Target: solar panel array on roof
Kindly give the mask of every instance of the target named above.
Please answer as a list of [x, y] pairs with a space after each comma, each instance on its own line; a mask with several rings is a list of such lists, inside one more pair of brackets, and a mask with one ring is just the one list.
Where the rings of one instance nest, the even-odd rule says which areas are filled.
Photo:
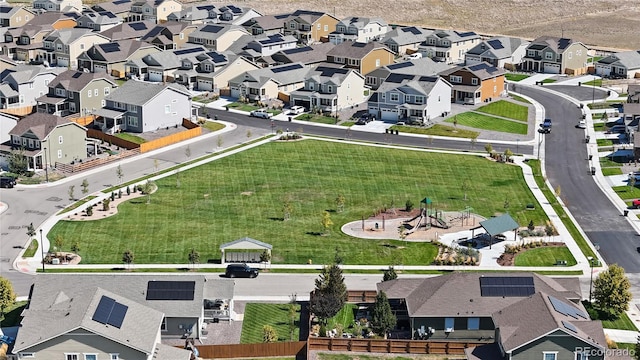
[[439, 77], [427, 76], [421, 76], [419, 79], [419, 81], [429, 82], [433, 82], [437, 81]]
[[201, 47], [192, 47], [194, 48], [189, 48], [177, 50], [173, 51], [174, 54], [179, 56], [199, 52], [201, 52], [205, 50]]
[[207, 25], [200, 29], [200, 31], [211, 33], [217, 33], [224, 28], [220, 26], [211, 25]]
[[564, 49], [569, 45], [571, 41], [570, 39], [562, 38], [558, 40], [558, 48], [560, 49]]
[[289, 14], [283, 14], [279, 15], [275, 15], [274, 18], [278, 19], [282, 19], [286, 18], [290, 16]]
[[153, 28], [150, 32], [145, 35], [145, 38], [152, 37], [154, 37], [160, 33], [163, 29], [164, 28], [160, 27], [156, 26], [158, 27]]
[[417, 35], [421, 34], [421, 31], [415, 27], [407, 27], [400, 29], [404, 32], [409, 32], [415, 35]]
[[128, 26], [137, 31], [139, 31], [146, 30], [147, 28], [146, 24], [141, 22], [136, 22], [138, 23], [131, 23], [127, 24], [130, 25]]
[[282, 66], [284, 67], [273, 68], [270, 70], [274, 73], [279, 73], [293, 70], [305, 68], [300, 64], [291, 64], [293, 65]]
[[106, 44], [101, 44], [99, 45], [102, 50], [106, 53], [109, 53], [116, 52], [120, 51], [120, 47], [119, 43], [104, 43]]
[[0, 13], [9, 13], [12, 9], [12, 7], [5, 6], [1, 6], [3, 7], [0, 7]]
[[577, 333], [577, 329], [572, 323], [563, 320], [561, 322], [565, 328], [575, 333]]
[[117, 302], [111, 298], [106, 296], [102, 296], [95, 311], [93, 315], [92, 320], [107, 325], [111, 325], [118, 328], [121, 328], [123, 321], [129, 307]]
[[283, 37], [281, 35], [277, 34], [273, 35], [270, 35], [266, 38], [268, 39], [259, 40], [259, 44], [260, 43], [264, 45], [271, 44], [283, 41]]
[[588, 320], [588, 318], [586, 314], [573, 306], [566, 303], [552, 296], [547, 296], [552, 305], [555, 311], [566, 316], [572, 317], [576, 319], [581, 318]]
[[308, 46], [304, 46], [306, 47], [301, 47], [290, 49], [284, 50], [283, 53], [286, 54], [295, 54], [304, 52], [311, 51], [314, 49]]
[[196, 6], [196, 9], [201, 10], [207, 10], [207, 11], [212, 9], [216, 6], [212, 5], [202, 5], [200, 6]]
[[117, 0], [112, 2], [114, 3], [112, 4], [118, 5], [131, 2], [131, 0]]
[[486, 297], [524, 297], [532, 295], [535, 293], [535, 288], [533, 280], [533, 277], [501, 277], [498, 276], [494, 277], [481, 277], [480, 280], [481, 296]]
[[233, 5], [228, 5], [227, 8], [228, 9], [232, 11], [232, 12], [237, 14], [242, 13], [242, 9], [239, 8]]
[[319, 75], [323, 76], [330, 77], [336, 74], [347, 74], [350, 70], [351, 69], [343, 68], [327, 67], [322, 66], [315, 69], [322, 74]]
[[540, 44], [533, 44], [529, 46], [529, 49], [536, 50], [541, 50], [545, 48], [547, 46]]
[[396, 64], [387, 65], [387, 68], [390, 70], [395, 70], [403, 68], [415, 66], [414, 65], [413, 63], [409, 61], [404, 61], [406, 62], [394, 63]]
[[399, 74], [395, 74], [391, 73], [385, 80], [385, 82], [394, 83], [401, 83], [404, 81], [408, 79], [413, 79], [415, 75]]
[[359, 48], [363, 48], [367, 46], [368, 44], [369, 43], [357, 42], [352, 42], [352, 47]]
[[72, 78], [76, 78], [76, 79], [80, 77], [82, 74], [82, 72], [77, 72], [73, 74], [72, 77]]
[[492, 66], [486, 63], [478, 63], [480, 64], [475, 64], [471, 66], [469, 66], [469, 70], [473, 71], [477, 71], [487, 69], [491, 67]]
[[222, 63], [227, 61], [227, 59], [225, 55], [217, 52], [210, 52], [206, 54], [211, 58], [214, 63]]
[[195, 286], [195, 281], [148, 281], [146, 300], [194, 300]]
[[492, 39], [494, 40], [488, 40], [487, 43], [494, 49], [500, 49], [504, 48], [504, 47], [501, 42], [501, 41], [497, 39]]
[[474, 32], [466, 32], [460, 33], [456, 31], [455, 33], [459, 36], [462, 37], [467, 37], [472, 36], [477, 34]]

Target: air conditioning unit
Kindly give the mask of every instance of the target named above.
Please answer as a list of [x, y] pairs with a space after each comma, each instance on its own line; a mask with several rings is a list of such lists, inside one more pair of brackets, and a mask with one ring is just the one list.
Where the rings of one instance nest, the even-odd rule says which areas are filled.
[[60, 259], [58, 258], [52, 258], [51, 260], [51, 264], [54, 265], [59, 265], [60, 263]]
[[454, 331], [454, 329], [452, 328], [446, 328], [445, 331], [445, 333], [450, 333]]

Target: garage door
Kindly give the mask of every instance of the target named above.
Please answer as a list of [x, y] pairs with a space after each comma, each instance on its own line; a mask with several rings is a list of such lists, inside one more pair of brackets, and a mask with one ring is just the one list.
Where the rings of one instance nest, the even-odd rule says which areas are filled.
[[611, 74], [611, 66], [604, 66], [596, 64], [595, 66], [596, 72], [597, 75], [604, 76], [610, 76]]
[[230, 96], [233, 98], [240, 98], [241, 93], [239, 88], [234, 88], [233, 86], [231, 89]]
[[210, 80], [200, 80], [200, 78], [197, 82], [197, 87], [199, 91], [212, 91], [213, 89], [212, 81]]
[[295, 99], [294, 101], [294, 105], [297, 106], [301, 106], [305, 108], [306, 109], [310, 109], [310, 101], [306, 101], [299, 99]]
[[544, 73], [560, 74], [560, 65], [558, 64], [553, 64], [545, 63], [544, 66]]
[[57, 60], [57, 65], [58, 67], [62, 67], [69, 66], [69, 59], [67, 58], [63, 58], [59, 57]]
[[105, 72], [107, 71], [107, 67], [104, 65], [100, 65], [94, 64], [94, 72], [97, 73], [101, 72]]
[[393, 121], [397, 121], [398, 117], [397, 109], [388, 109], [385, 108], [381, 109], [381, 120], [385, 121], [386, 120]]
[[148, 77], [149, 81], [159, 82], [163, 80], [162, 72], [152, 71], [150, 70], [148, 74]]

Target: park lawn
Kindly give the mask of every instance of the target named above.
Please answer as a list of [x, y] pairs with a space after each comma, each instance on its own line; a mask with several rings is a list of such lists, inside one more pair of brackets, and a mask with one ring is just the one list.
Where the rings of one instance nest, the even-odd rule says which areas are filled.
[[[532, 220], [536, 223], [545, 223], [547, 218], [524, 181], [520, 168], [490, 161], [482, 157], [398, 149], [386, 149], [373, 146], [336, 143], [317, 140], [305, 140], [293, 142], [273, 142], [241, 152], [195, 168], [179, 172], [179, 187], [175, 174], [155, 181], [158, 191], [153, 194], [149, 205], [144, 198], [133, 199], [119, 205], [116, 216], [90, 222], [72, 221], [59, 221], [47, 236], [52, 239], [60, 235], [67, 244], [78, 243], [84, 264], [100, 263], [120, 264], [123, 252], [130, 249], [135, 255], [136, 263], [187, 263], [187, 255], [191, 248], [198, 250], [202, 262], [219, 261], [221, 244], [247, 236], [273, 245], [272, 262], [278, 263], [306, 264], [310, 259], [314, 264], [331, 263], [338, 248], [347, 264], [431, 264], [438, 249], [431, 243], [362, 239], [347, 236], [339, 230], [345, 223], [369, 217], [375, 210], [390, 206], [391, 202], [402, 208], [408, 199], [417, 205], [427, 195], [439, 210], [458, 211], [471, 205], [478, 214], [488, 218], [504, 211], [504, 201], [509, 198], [511, 215], [523, 226]], [[473, 169], [474, 179], [465, 202], [458, 180], [469, 177], [469, 169]], [[333, 225], [329, 227], [329, 235], [323, 234], [322, 213], [329, 210]], [[344, 211], [336, 213], [335, 198], [342, 193], [346, 199]], [[291, 219], [283, 221], [283, 204], [286, 198], [292, 206]], [[525, 210], [528, 203], [536, 204], [535, 210]]]
[[478, 108], [476, 111], [484, 113], [508, 118], [513, 119], [524, 122], [527, 122], [528, 118], [528, 106], [519, 105], [509, 101], [504, 100], [500, 100]]
[[313, 114], [302, 114], [295, 117], [296, 120], [306, 121], [318, 123], [329, 124], [336, 124], [337, 120], [335, 117]]
[[5, 313], [3, 318], [0, 318], [0, 327], [7, 327], [18, 326], [22, 319], [21, 314], [26, 307], [28, 302], [26, 301], [19, 301], [5, 309]]
[[358, 305], [350, 303], [346, 303], [340, 311], [332, 318], [328, 319], [327, 324], [327, 330], [331, 330], [337, 327], [335, 326], [341, 323], [342, 328], [346, 333], [351, 331], [347, 331], [355, 322], [355, 316], [358, 309]]
[[426, 135], [441, 136], [476, 139], [479, 135], [479, 132], [463, 129], [458, 129], [451, 126], [444, 125], [440, 124], [436, 124], [427, 128], [407, 126], [398, 125], [394, 125], [389, 129], [393, 130], [397, 130], [400, 132], [420, 134]]
[[603, 168], [601, 169], [604, 176], [622, 175], [623, 173], [621, 168], [617, 167], [612, 167], [608, 168]]
[[[289, 319], [288, 314], [289, 304], [252, 303], [251, 303], [246, 304], [243, 323], [240, 343], [244, 344], [259, 343], [263, 343], [263, 325], [270, 325], [275, 329], [278, 336], [278, 341], [290, 341], [289, 332]], [[299, 339], [300, 305], [296, 304], [296, 308], [295, 331], [293, 336], [294, 342]]]
[[570, 250], [566, 247], [537, 247], [539, 248], [529, 249], [516, 255], [515, 260], [515, 266], [554, 266], [557, 260], [567, 260], [567, 266], [572, 266], [577, 264], [577, 263]]
[[212, 121], [205, 121], [201, 126], [210, 131], [213, 132], [223, 129], [226, 126], [223, 124], [218, 122]]
[[530, 101], [520, 96], [513, 93], [509, 93], [509, 96], [514, 100], [525, 103], [530, 104]]
[[505, 75], [505, 79], [511, 81], [517, 82], [527, 78], [531, 76], [524, 74], [506, 73]]
[[451, 123], [455, 121], [460, 125], [480, 129], [510, 133], [526, 135], [528, 128], [528, 124], [515, 121], [506, 120], [473, 112], [465, 112], [449, 118], [444, 121]]
[[138, 136], [127, 133], [116, 133], [115, 136], [121, 139], [132, 142], [136, 144], [141, 144], [146, 142], [146, 140]]

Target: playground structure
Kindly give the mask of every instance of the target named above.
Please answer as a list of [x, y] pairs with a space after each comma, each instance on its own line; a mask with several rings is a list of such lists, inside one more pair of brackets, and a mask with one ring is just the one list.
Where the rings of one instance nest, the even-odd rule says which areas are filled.
[[[472, 218], [471, 215], [473, 208], [467, 207], [463, 210], [459, 211], [460, 216], [449, 217], [448, 220], [443, 210], [439, 210], [433, 206], [433, 201], [429, 198], [426, 197], [420, 201], [420, 213], [414, 217], [403, 222], [403, 226], [408, 229], [405, 234], [408, 235], [421, 228], [428, 230], [432, 228], [432, 227], [444, 229], [449, 229], [454, 222], [460, 221], [462, 226]], [[475, 218], [473, 218], [474, 224], [475, 226]]]

